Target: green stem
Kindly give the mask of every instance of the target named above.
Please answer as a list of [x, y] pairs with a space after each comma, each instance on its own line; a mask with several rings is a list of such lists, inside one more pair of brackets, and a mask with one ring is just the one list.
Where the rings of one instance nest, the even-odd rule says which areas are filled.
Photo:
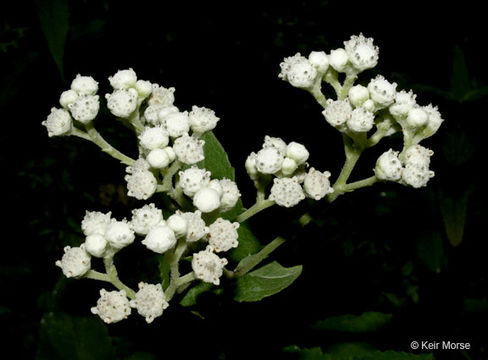
[[191, 272], [186, 274], [180, 277], [179, 278], [176, 284], [176, 287], [177, 289], [184, 285], [191, 282], [196, 279], [195, 273], [193, 271]]
[[162, 186], [158, 187], [158, 191], [166, 192], [172, 189], [173, 183], [173, 178], [176, 173], [180, 168], [181, 167], [181, 163], [179, 160], [175, 160], [172, 164], [163, 174], [163, 179]]
[[338, 80], [338, 75], [337, 71], [336, 71], [331, 68], [330, 67], [325, 76], [325, 81], [331, 85], [335, 92], [338, 98], [339, 98], [342, 90], [342, 86]]
[[135, 299], [135, 291], [130, 288], [121, 282], [118, 276], [117, 270], [113, 261], [113, 255], [115, 254], [111, 253], [103, 258], [106, 271], [106, 274], [110, 280], [109, 280], [117, 289], [125, 291], [127, 296], [131, 299]]
[[378, 181], [377, 177], [373, 175], [373, 176], [370, 177], [362, 180], [357, 181], [347, 184], [343, 187], [343, 191], [346, 192], [350, 192], [360, 188], [366, 187], [372, 185]]
[[321, 89], [321, 85], [323, 80], [323, 76], [317, 76], [313, 85], [311, 89], [308, 90], [319, 104], [325, 109], [327, 106], [327, 102], [326, 98], [322, 92]]
[[260, 201], [259, 200], [251, 207], [239, 215], [236, 219], [237, 222], [241, 223], [246, 220], [263, 210], [275, 204], [275, 202], [271, 200], [267, 199]]
[[173, 297], [178, 287], [182, 285], [181, 280], [179, 269], [179, 261], [181, 257], [187, 248], [187, 244], [185, 239], [180, 239], [176, 248], [171, 252], [165, 253], [165, 258], [168, 263], [170, 267], [170, 283], [165, 292], [165, 296], [168, 301]]
[[71, 135], [76, 136], [88, 141], [91, 141], [91, 139], [89, 135], [85, 132], [75, 127], [73, 127], [71, 134]]
[[344, 100], [348, 95], [348, 93], [350, 89], [353, 85], [354, 83], [357, 78], [357, 73], [353, 72], [349, 73], [348, 72], [345, 79], [340, 91], [340, 95], [338, 96], [338, 100]]

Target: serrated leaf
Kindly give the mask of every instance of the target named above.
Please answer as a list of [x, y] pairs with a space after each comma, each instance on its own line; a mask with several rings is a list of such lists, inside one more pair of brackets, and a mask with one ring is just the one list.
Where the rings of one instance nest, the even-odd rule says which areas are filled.
[[234, 299], [239, 302], [249, 302], [258, 301], [264, 298], [275, 294], [281, 291], [293, 283], [301, 273], [302, 269], [301, 265], [288, 268], [283, 267], [279, 263], [275, 261], [249, 273], [241, 277], [236, 280], [236, 287]]
[[197, 164], [200, 168], [204, 168], [211, 172], [212, 178], [221, 179], [226, 178], [235, 181], [235, 171], [230, 162], [227, 153], [212, 131], [209, 131], [202, 136], [202, 138], [205, 142], [204, 149], [204, 153], [205, 159]]
[[69, 8], [66, 0], [37, 0], [38, 15], [41, 27], [47, 41], [50, 52], [62, 78], [64, 80], [63, 63], [64, 50], [69, 26]]
[[185, 295], [180, 302], [180, 305], [184, 307], [192, 306], [196, 304], [198, 296], [203, 293], [211, 290], [212, 288], [212, 284], [210, 283], [202, 282], [198, 284], [189, 289]]
[[319, 330], [327, 330], [343, 332], [360, 333], [373, 332], [385, 325], [391, 320], [391, 314], [386, 314], [378, 312], [365, 312], [360, 315], [345, 314], [347, 315], [334, 316], [318, 322], [312, 327]]

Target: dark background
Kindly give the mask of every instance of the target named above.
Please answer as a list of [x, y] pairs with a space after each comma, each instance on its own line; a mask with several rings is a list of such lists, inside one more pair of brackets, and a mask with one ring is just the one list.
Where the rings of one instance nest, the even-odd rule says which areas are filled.
[[[342, 1], [248, 2], [160, 2], [78, 1], [44, 0], [3, 2], [0, 9], [0, 86], [2, 177], [4, 181], [2, 255], [0, 266], [0, 317], [3, 340], [19, 359], [97, 358], [184, 358], [235, 359], [291, 357], [280, 350], [289, 345], [326, 348], [341, 342], [366, 342], [381, 350], [408, 351], [411, 340], [456, 340], [470, 342], [473, 349], [467, 352], [435, 352], [437, 359], [487, 359], [488, 266], [486, 259], [486, 215], [485, 156], [487, 81], [485, 18], [473, 1], [455, 5], [426, 2], [355, 3]], [[100, 95], [110, 91], [107, 78], [118, 70], [133, 67], [139, 78], [176, 88], [176, 106], [187, 111], [194, 105], [209, 107], [222, 119], [215, 132], [230, 156], [245, 205], [252, 205], [253, 189], [242, 164], [249, 153], [259, 149], [266, 134], [304, 143], [311, 152], [310, 165], [337, 175], [344, 161], [340, 136], [323, 119], [320, 108], [310, 95], [278, 79], [279, 64], [285, 56], [337, 48], [352, 35], [362, 32], [381, 48], [378, 67], [359, 76], [364, 83], [378, 72], [399, 84], [399, 88], [414, 89], [419, 104], [437, 104], [446, 122], [435, 136], [422, 143], [435, 151], [431, 167], [437, 174], [426, 188], [416, 190], [396, 184], [381, 184], [341, 197], [334, 204], [305, 202], [294, 209], [271, 208], [251, 221], [252, 228], [264, 244], [281, 234], [290, 240], [272, 256], [285, 266], [304, 264], [303, 274], [288, 290], [257, 303], [241, 304], [232, 301], [232, 283], [225, 283], [223, 295], [203, 295], [193, 309], [172, 306], [149, 327], [136, 314], [123, 322], [106, 327], [88, 312], [98, 298], [99, 283], [84, 281], [64, 280], [54, 262], [61, 257], [63, 246], [81, 244], [80, 222], [86, 210], [112, 211], [118, 218], [130, 216], [130, 209], [141, 204], [125, 197], [124, 168], [87, 142], [76, 138], [49, 138], [42, 122], [76, 74], [91, 75], [100, 82]], [[393, 314], [391, 322], [379, 331], [363, 334], [314, 331], [309, 325], [333, 315], [360, 314], [366, 310]], [[135, 156], [135, 138], [105, 114], [95, 121], [102, 134], [126, 153]], [[140, 279], [140, 273], [156, 271], [143, 259], [147, 252], [136, 250], [120, 257], [119, 273], [133, 287]], [[402, 141], [394, 136], [367, 152], [352, 176], [352, 181], [370, 176], [376, 157], [391, 147], [399, 149]], [[61, 48], [62, 61], [54, 62], [45, 33], [53, 39], [67, 39]], [[293, 220], [310, 205], [314, 221], [303, 230]], [[42, 29], [40, 19], [51, 25]]]

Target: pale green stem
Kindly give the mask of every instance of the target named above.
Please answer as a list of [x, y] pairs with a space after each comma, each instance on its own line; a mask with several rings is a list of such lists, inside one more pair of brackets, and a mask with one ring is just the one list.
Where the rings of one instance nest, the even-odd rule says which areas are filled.
[[71, 132], [71, 135], [76, 136], [88, 141], [91, 141], [91, 139], [87, 133], [75, 127], [74, 126]]
[[117, 270], [113, 261], [114, 254], [111, 253], [103, 258], [104, 263], [107, 276], [110, 278], [110, 282], [117, 288], [125, 291], [127, 296], [131, 299], [135, 299], [135, 291], [130, 288], [121, 282], [118, 276]]
[[267, 199], [261, 201], [257, 201], [254, 205], [242, 213], [238, 216], [237, 215], [236, 221], [240, 223], [248, 219], [254, 215], [267, 208], [275, 204], [275, 202], [271, 200]]
[[193, 271], [191, 272], [186, 274], [180, 277], [176, 283], [176, 287], [177, 289], [184, 285], [185, 285], [191, 282], [196, 279], [196, 276], [194, 272]]
[[175, 160], [172, 164], [163, 174], [163, 182], [161, 187], [158, 187], [158, 191], [166, 192], [172, 189], [173, 184], [172, 181], [174, 176], [181, 166], [181, 162], [177, 160]]
[[332, 86], [338, 98], [339, 98], [342, 90], [342, 86], [338, 80], [338, 73], [334, 70], [330, 68], [329, 69], [325, 76], [325, 81]]
[[377, 177], [373, 175], [374, 176], [357, 181], [344, 185], [343, 190], [345, 192], [350, 192], [360, 188], [367, 187], [372, 185], [378, 181]]
[[170, 268], [170, 283], [165, 292], [165, 297], [168, 302], [174, 295], [178, 287], [182, 285], [181, 280], [179, 269], [179, 261], [181, 257], [185, 251], [187, 247], [187, 243], [186, 243], [185, 239], [180, 239], [176, 248], [173, 252], [168, 253], [165, 257], [166, 261], [168, 261]]
[[126, 165], [133, 165], [135, 162], [135, 160], [125, 155], [116, 149], [105, 140], [98, 132], [94, 127], [91, 122], [85, 125], [85, 127], [88, 135], [91, 141], [100, 147], [102, 151], [107, 153], [121, 162]]
[[139, 104], [136, 109], [131, 115], [128, 119], [129, 122], [133, 127], [136, 132], [137, 135], [139, 135], [143, 132], [145, 127], [144, 126], [140, 121], [139, 113], [140, 105], [141, 104]]
[[313, 96], [318, 103], [325, 109], [327, 106], [327, 102], [326, 98], [322, 92], [321, 90], [321, 86], [323, 79], [324, 75], [320, 76], [317, 76], [313, 85], [311, 89], [307, 89]]
[[348, 95], [350, 89], [354, 84], [354, 83], [357, 78], [357, 73], [353, 72], [347, 74], [341, 89], [340, 94], [338, 97], [339, 100], [344, 100]]

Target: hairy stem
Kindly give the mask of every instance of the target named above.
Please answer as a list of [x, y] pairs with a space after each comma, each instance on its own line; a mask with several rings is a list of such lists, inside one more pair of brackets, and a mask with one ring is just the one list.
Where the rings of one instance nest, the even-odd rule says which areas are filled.
[[246, 210], [238, 216], [237, 215], [236, 221], [240, 223], [241, 223], [246, 220], [263, 210], [275, 204], [275, 202], [271, 200], [267, 199], [263, 200], [258, 200], [253, 206]]

